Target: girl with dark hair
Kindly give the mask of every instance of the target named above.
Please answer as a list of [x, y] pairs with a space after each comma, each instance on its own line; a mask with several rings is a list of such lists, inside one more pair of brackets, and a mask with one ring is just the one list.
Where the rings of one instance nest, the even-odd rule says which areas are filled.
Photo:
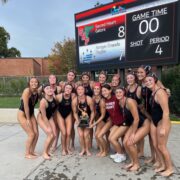
[[144, 118], [144, 117], [140, 112], [138, 109], [137, 103], [134, 99], [126, 97], [126, 92], [125, 88], [118, 87], [116, 90], [116, 97], [119, 101], [121, 111], [123, 115], [123, 119], [124, 121], [123, 126], [127, 128], [124, 130], [119, 128], [119, 133], [116, 137], [117, 139], [122, 136], [125, 135], [123, 141], [124, 146], [130, 158], [131, 162], [127, 165], [125, 167], [127, 170], [132, 171], [137, 171], [140, 167], [139, 161], [138, 158], [138, 151], [136, 145], [137, 143], [149, 133], [150, 128], [150, 124], [148, 120]]
[[53, 90], [50, 86], [50, 84], [47, 84], [43, 86], [44, 96], [41, 100], [40, 103], [39, 112], [37, 118], [38, 123], [45, 133], [46, 133], [47, 137], [45, 141], [44, 149], [43, 154], [43, 158], [47, 160], [50, 160], [50, 156], [49, 152], [55, 137], [56, 127], [55, 124], [53, 117], [54, 114], [57, 108], [57, 106], [55, 98], [53, 97], [54, 95], [54, 88]]
[[76, 124], [78, 124], [78, 130], [80, 142], [81, 148], [81, 152], [78, 154], [82, 156], [82, 154], [83, 156], [86, 152], [87, 156], [91, 156], [91, 152], [89, 151], [90, 137], [90, 130], [89, 125], [90, 127], [93, 122], [94, 118], [94, 110], [93, 101], [91, 97], [85, 95], [85, 90], [84, 86], [80, 85], [79, 85], [76, 90], [77, 92], [77, 98], [74, 98], [73, 102], [72, 100], [72, 105], [73, 113], [75, 120]]
[[120, 75], [119, 74], [115, 74], [114, 76], [113, 74], [112, 80], [110, 86], [111, 84], [112, 90], [112, 92], [115, 96], [115, 91], [118, 86], [120, 85], [121, 81]]
[[[59, 86], [61, 87], [63, 93], [64, 91], [65, 84], [69, 84], [73, 87], [72, 92], [75, 96], [76, 90], [76, 85], [75, 81], [76, 77], [76, 73], [75, 71], [71, 69], [71, 70], [68, 71], [66, 78], [66, 80], [64, 81], [59, 82]], [[71, 137], [71, 141], [72, 139], [71, 144], [71, 148], [74, 149], [75, 149], [74, 143], [75, 139], [75, 134], [74, 125], [74, 121], [75, 121], [73, 117], [72, 118], [72, 124]]]
[[97, 154], [97, 156], [101, 157], [102, 156], [105, 154], [106, 154], [107, 149], [105, 148], [101, 142], [101, 141], [98, 140], [98, 136], [100, 132], [107, 122], [108, 121], [110, 120], [108, 112], [106, 111], [105, 102], [101, 95], [101, 86], [99, 82], [96, 82], [95, 84], [94, 82], [93, 95], [94, 93], [93, 98], [95, 109], [95, 122], [89, 127], [92, 128], [95, 126], [96, 126], [96, 128], [95, 135], [97, 144], [100, 150]]
[[[120, 133], [119, 131], [119, 127], [122, 127], [122, 131], [124, 132], [127, 129], [122, 126], [123, 124], [123, 119], [121, 111], [120, 113], [120, 108], [119, 103], [115, 96], [113, 95], [112, 94], [112, 89], [110, 85], [106, 84], [102, 86], [102, 94], [105, 99], [106, 109], [107, 113], [108, 112], [111, 119], [111, 121], [108, 121], [102, 129], [100, 133], [99, 134], [99, 141], [101, 141], [106, 147], [107, 145], [107, 144], [103, 137], [108, 131], [109, 130], [110, 130], [110, 134], [108, 138], [110, 142], [113, 146], [115, 149], [117, 153], [114, 155], [109, 156], [116, 162], [121, 162], [125, 160], [126, 158], [122, 149], [121, 144], [117, 140], [116, 136]], [[106, 154], [107, 156], [107, 153]]]
[[[61, 93], [61, 87], [57, 85], [57, 79], [55, 75], [54, 74], [50, 74], [48, 79], [49, 83], [50, 86], [53, 91], [53, 95], [55, 99], [55, 96]], [[51, 151], [54, 152], [57, 148], [58, 141], [59, 137], [59, 130], [60, 132], [57, 121], [57, 116], [56, 111], [53, 116], [55, 117], [53, 117], [55, 125], [55, 127], [57, 128], [53, 129], [55, 138], [54, 137], [54, 141], [51, 148]]]
[[75, 96], [74, 92], [72, 95], [73, 86], [72, 88], [71, 84], [66, 84], [64, 88], [64, 93], [62, 93], [56, 96], [57, 102], [58, 102], [58, 106], [57, 119], [58, 123], [61, 133], [61, 139], [62, 151], [62, 155], [71, 154], [72, 154], [72, 152], [70, 148], [70, 142], [72, 127], [73, 123], [72, 114], [72, 101]]
[[106, 85], [107, 77], [107, 73], [105, 71], [101, 71], [99, 74], [98, 79], [98, 81], [101, 85], [102, 87], [105, 83]]
[[28, 136], [26, 143], [25, 158], [32, 159], [37, 157], [37, 154], [34, 153], [37, 142], [39, 134], [36, 119], [34, 115], [34, 108], [36, 104], [38, 101], [38, 90], [39, 82], [36, 77], [31, 77], [28, 83], [28, 87], [24, 89], [24, 90], [21, 97], [21, 103], [17, 116], [17, 118], [20, 124]]
[[167, 148], [167, 142], [171, 127], [171, 124], [169, 116], [168, 96], [166, 92], [166, 91], [157, 85], [158, 80], [155, 74], [154, 73], [152, 74], [148, 74], [145, 79], [146, 85], [152, 92], [152, 94], [149, 103], [150, 101], [151, 111], [152, 121], [154, 125], [154, 128], [151, 128], [151, 134], [153, 142], [154, 149], [155, 149], [158, 162], [159, 163], [155, 170], [155, 172], [161, 172], [160, 174], [163, 176], [169, 176], [173, 174], [173, 168], [171, 159], [170, 154]]

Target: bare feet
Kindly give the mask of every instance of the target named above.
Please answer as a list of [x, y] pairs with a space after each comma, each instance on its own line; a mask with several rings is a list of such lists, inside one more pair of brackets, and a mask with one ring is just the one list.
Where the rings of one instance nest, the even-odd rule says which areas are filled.
[[79, 155], [82, 156], [84, 155], [85, 151], [84, 150], [80, 152]]
[[102, 152], [100, 157], [106, 157], [107, 156], [107, 152]]
[[62, 156], [68, 155], [67, 154], [65, 150], [64, 149], [62, 152]]
[[122, 169], [129, 170], [133, 165], [133, 163], [129, 163], [131, 164], [128, 164], [122, 167]]
[[47, 153], [43, 153], [43, 158], [47, 160], [50, 160], [51, 159], [49, 155]]
[[69, 149], [68, 148], [67, 153], [68, 155], [72, 155], [74, 153]]
[[38, 157], [31, 154], [27, 154], [26, 153], [25, 158], [30, 159], [34, 159]]
[[156, 174], [157, 173], [161, 172], [165, 170], [165, 166], [162, 166], [155, 169]]
[[167, 177], [171, 176], [174, 172], [173, 169], [171, 169], [167, 170], [169, 169], [166, 170], [159, 174], [162, 176]]
[[155, 158], [151, 157], [149, 158], [144, 161], [146, 163], [144, 164], [149, 164], [154, 162], [154, 159]]
[[153, 165], [153, 166], [155, 169], [160, 167], [161, 165], [159, 161], [156, 161]]
[[103, 151], [99, 151], [96, 155], [98, 157], [100, 157]]
[[31, 153], [33, 156], [39, 156], [39, 154], [35, 152]]
[[138, 158], [144, 158], [144, 153], [140, 152], [138, 154]]
[[87, 156], [91, 156], [92, 155], [91, 152], [86, 150], [86, 152]]
[[134, 172], [139, 170], [140, 168], [141, 167], [137, 164], [135, 164], [130, 168], [128, 169], [129, 171]]

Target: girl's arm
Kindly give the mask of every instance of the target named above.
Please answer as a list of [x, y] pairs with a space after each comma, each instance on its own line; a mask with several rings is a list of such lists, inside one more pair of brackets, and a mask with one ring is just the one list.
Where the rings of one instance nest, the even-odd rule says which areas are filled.
[[48, 105], [47, 106], [47, 101], [43, 98], [40, 102], [40, 104], [39, 109], [41, 113], [42, 119], [48, 121], [46, 114], [46, 109]]
[[87, 102], [89, 106], [91, 111], [90, 118], [90, 125], [93, 123], [95, 115], [94, 108], [94, 104], [92, 98], [87, 96]]
[[163, 112], [162, 121], [162, 128], [160, 132], [161, 135], [164, 135], [165, 133], [165, 127], [167, 127], [168, 126], [170, 121], [169, 114], [169, 108], [168, 101], [168, 97], [166, 93], [163, 89], [161, 89], [156, 93], [155, 97], [155, 101], [156, 99], [157, 103], [159, 103], [161, 107]]
[[73, 114], [76, 124], [79, 124], [79, 121], [77, 109], [77, 99], [73, 99], [72, 104], [72, 108]]
[[105, 116], [106, 111], [105, 102], [102, 98], [100, 101], [100, 109], [101, 115], [96, 122], [91, 125], [91, 127], [93, 127], [103, 120]]

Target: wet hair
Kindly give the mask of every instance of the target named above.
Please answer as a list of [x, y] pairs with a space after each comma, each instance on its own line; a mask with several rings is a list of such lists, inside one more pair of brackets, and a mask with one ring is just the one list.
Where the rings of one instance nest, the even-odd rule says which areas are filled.
[[125, 87], [119, 86], [115, 89], [118, 90], [119, 89], [123, 91], [125, 96], [126, 96], [127, 92]]
[[109, 90], [112, 90], [111, 86], [109, 84], [105, 84], [101, 87], [104, 88], [105, 88]]
[[121, 79], [120, 74], [114, 74], [112, 78], [113, 79], [115, 77], [117, 77], [119, 81], [119, 85], [121, 83]]
[[73, 87], [71, 83], [65, 83], [65, 84], [64, 88], [68, 85], [72, 87], [73, 90]]
[[69, 70], [67, 74], [71, 72], [75, 75], [75, 79], [76, 78], [76, 74], [75, 70], [71, 69], [72, 70]]
[[151, 66], [149, 65], [141, 65], [139, 68], [145, 69], [144, 70], [146, 73], [147, 76], [151, 71]]
[[138, 79], [136, 73], [132, 70], [134, 69], [129, 68], [127, 71], [126, 79], [128, 75], [133, 75], [135, 77], [135, 81], [136, 83]]
[[106, 76], [106, 81], [108, 78], [107, 73], [105, 71], [101, 71], [99, 74], [99, 76], [102, 74]]
[[90, 80], [91, 75], [90, 77], [90, 72], [83, 72], [81, 75], [81, 79], [82, 81], [82, 77], [85, 75], [89, 77]]
[[155, 81], [156, 84], [158, 80], [158, 79], [157, 75], [153, 72], [149, 73], [146, 77], [153, 77]]
[[33, 76], [31, 78], [30, 76], [28, 83], [28, 87], [30, 87], [30, 83], [31, 79], [36, 79], [38, 83], [38, 88], [40, 84], [40, 83], [38, 79], [36, 78], [38, 77]]
[[47, 86], [51, 86], [50, 85], [49, 83], [46, 83], [42, 85], [42, 91], [44, 92], [46, 91], [44, 91]]
[[79, 87], [83, 87], [85, 89], [82, 83], [78, 83], [76, 87], [76, 91], [78, 88]]

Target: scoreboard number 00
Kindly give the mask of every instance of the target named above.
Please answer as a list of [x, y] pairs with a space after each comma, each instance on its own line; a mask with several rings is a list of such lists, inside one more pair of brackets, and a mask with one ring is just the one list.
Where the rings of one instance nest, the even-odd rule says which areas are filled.
[[[152, 18], [148, 23], [148, 20], [142, 20], [139, 25], [139, 33], [143, 35], [144, 34], [145, 34], [149, 31], [152, 33], [156, 32], [159, 28], [159, 19], [157, 18]], [[142, 26], [145, 26], [145, 29], [143, 30]], [[154, 26], [153, 27], [154, 24], [153, 23], [157, 24]]]

